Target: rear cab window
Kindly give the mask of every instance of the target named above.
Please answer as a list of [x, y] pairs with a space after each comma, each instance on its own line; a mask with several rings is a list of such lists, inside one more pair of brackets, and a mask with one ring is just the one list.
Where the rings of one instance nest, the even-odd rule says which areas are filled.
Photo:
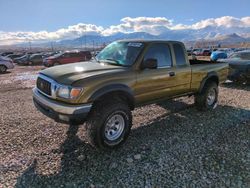
[[176, 66], [182, 66], [187, 65], [186, 63], [186, 59], [184, 49], [182, 45], [178, 43], [174, 43], [173, 46], [175, 56], [176, 62]]

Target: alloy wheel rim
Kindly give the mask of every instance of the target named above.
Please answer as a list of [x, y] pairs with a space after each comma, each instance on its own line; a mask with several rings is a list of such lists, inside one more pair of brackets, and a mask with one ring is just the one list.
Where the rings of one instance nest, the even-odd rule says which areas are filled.
[[5, 71], [5, 67], [4, 66], [0, 66], [0, 71], [3, 72]]
[[122, 134], [124, 130], [125, 125], [125, 121], [123, 116], [119, 114], [115, 114], [109, 118], [106, 122], [105, 127], [105, 136], [109, 141], [113, 141], [119, 138]]
[[210, 89], [208, 93], [207, 99], [207, 103], [210, 107], [215, 101], [216, 97], [216, 92], [214, 88], [212, 89]]

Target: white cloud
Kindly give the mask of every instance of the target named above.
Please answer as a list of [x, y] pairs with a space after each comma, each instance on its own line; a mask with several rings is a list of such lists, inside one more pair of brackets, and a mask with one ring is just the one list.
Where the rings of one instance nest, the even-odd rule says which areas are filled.
[[135, 17], [137, 18], [126, 17], [120, 20], [122, 22], [117, 25], [113, 25], [106, 28], [97, 25], [80, 23], [78, 24], [59, 29], [53, 32], [44, 31], [36, 32], [29, 31], [27, 32], [23, 31], [11, 32], [0, 32], [0, 44], [9, 44], [21, 42], [36, 41], [45, 41], [66, 39], [75, 38], [81, 36], [85, 34], [98, 34], [102, 35], [107, 36], [120, 32], [124, 33], [139, 32], [145, 32], [156, 35], [160, 34], [167, 30], [178, 30], [191, 29], [195, 30], [205, 28], [209, 26], [216, 27], [224, 27], [225, 29], [234, 27], [241, 28], [250, 28], [250, 17], [237, 18], [229, 16], [225, 16], [218, 18], [211, 18], [200, 21], [190, 25], [185, 25], [180, 23], [174, 24], [173, 20], [162, 17]]
[[148, 32], [148, 33], [157, 35], [158, 34], [163, 30], [161, 29], [167, 29], [171, 27], [173, 21], [168, 19], [164, 17], [138, 17], [134, 18], [128, 17], [124, 17], [126, 18], [121, 19], [122, 24], [111, 26], [103, 31], [102, 34], [108, 36], [106, 35], [111, 35], [120, 32], [124, 33], [137, 32]]
[[229, 16], [223, 16], [225, 17], [215, 18], [211, 18], [203, 20], [200, 21], [194, 24], [190, 25], [185, 25], [179, 24], [173, 27], [172, 29], [195, 29], [195, 30], [204, 28], [209, 26], [216, 27], [223, 27], [227, 28], [238, 27], [250, 27], [250, 17], [237, 18]]
[[31, 31], [26, 32], [22, 31], [16, 32], [0, 32], [0, 44], [10, 44], [23, 42], [34, 41], [44, 41], [55, 40], [66, 39], [75, 38], [81, 36], [85, 34], [99, 34], [103, 31], [103, 27], [90, 24], [86, 24], [80, 23], [79, 24], [60, 29], [54, 32], [43, 31], [37, 32], [29, 32]]

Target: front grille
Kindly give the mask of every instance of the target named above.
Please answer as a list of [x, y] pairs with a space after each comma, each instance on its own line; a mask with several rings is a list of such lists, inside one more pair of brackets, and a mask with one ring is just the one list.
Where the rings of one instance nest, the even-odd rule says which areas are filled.
[[51, 84], [50, 82], [39, 77], [38, 76], [37, 83], [37, 88], [44, 93], [50, 96], [51, 96]]

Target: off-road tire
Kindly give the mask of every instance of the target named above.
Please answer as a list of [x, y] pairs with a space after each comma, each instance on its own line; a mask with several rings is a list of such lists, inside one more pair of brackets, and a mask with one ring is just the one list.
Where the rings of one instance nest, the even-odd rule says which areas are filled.
[[[108, 100], [105, 102], [97, 102], [93, 107], [89, 114], [84, 126], [85, 126], [87, 141], [93, 146], [97, 148], [104, 149], [112, 149], [117, 147], [121, 145], [127, 138], [130, 132], [132, 124], [132, 115], [131, 111], [129, 107], [124, 101], [118, 100]], [[109, 120], [115, 115], [119, 115], [120, 117], [122, 116], [124, 120], [124, 128], [121, 134], [117, 139], [113, 140], [108, 140], [106, 136], [105, 135], [105, 128], [108, 121]]]
[[7, 71], [7, 67], [3, 65], [0, 65], [0, 73], [5, 73]]
[[[212, 110], [216, 108], [217, 107], [218, 97], [218, 85], [214, 82], [207, 82], [201, 92], [195, 95], [195, 105], [198, 110], [203, 111]], [[209, 94], [212, 89], [215, 93], [215, 97], [213, 102], [209, 104], [208, 100]]]

